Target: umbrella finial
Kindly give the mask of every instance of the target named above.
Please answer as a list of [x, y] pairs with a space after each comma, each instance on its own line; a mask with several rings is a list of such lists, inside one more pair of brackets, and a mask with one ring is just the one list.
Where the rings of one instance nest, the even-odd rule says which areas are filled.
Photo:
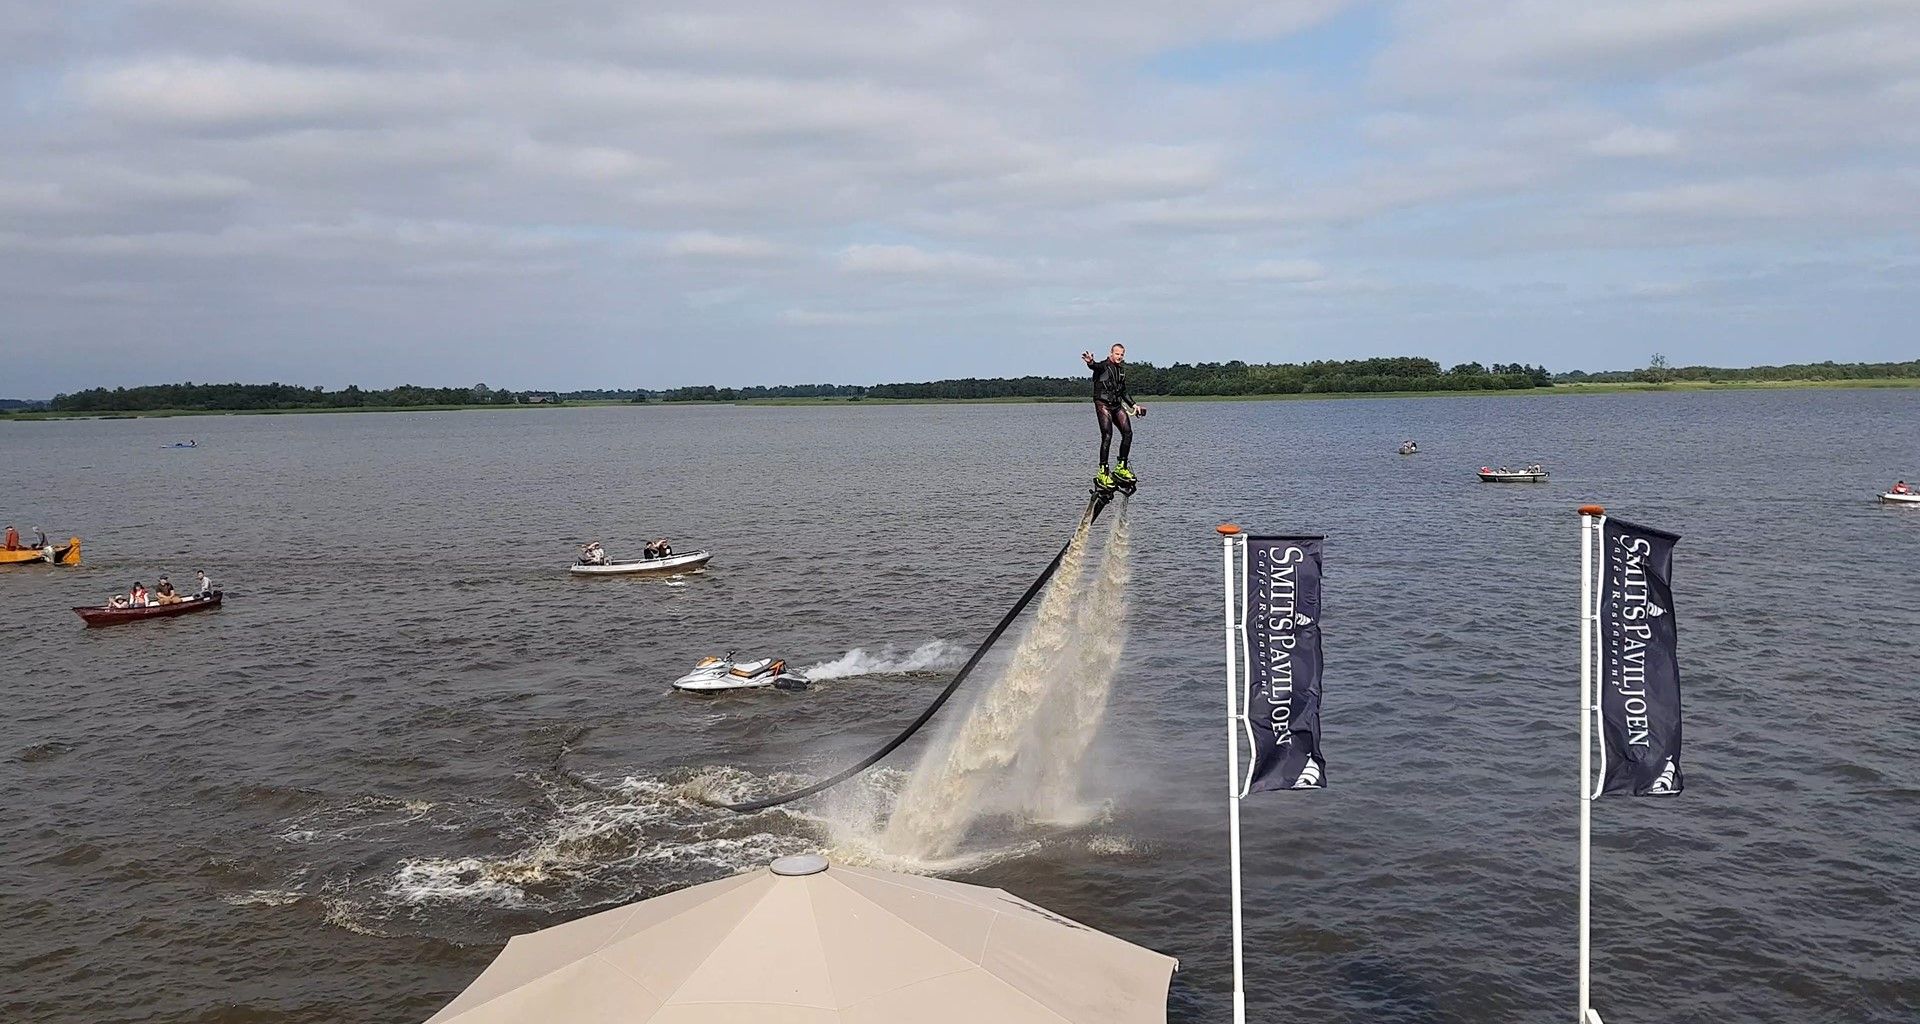
[[829, 867], [828, 862], [824, 857], [813, 854], [807, 854], [783, 857], [774, 861], [769, 868], [774, 875], [793, 877], [811, 875], [825, 871]]

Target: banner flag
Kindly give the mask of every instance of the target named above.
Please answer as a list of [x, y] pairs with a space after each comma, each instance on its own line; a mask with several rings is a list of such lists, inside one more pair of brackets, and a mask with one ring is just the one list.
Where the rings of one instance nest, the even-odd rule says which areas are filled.
[[1325, 786], [1325, 765], [1319, 746], [1323, 664], [1320, 627], [1323, 536], [1290, 537], [1248, 537], [1245, 546], [1243, 644], [1248, 670], [1242, 716], [1253, 752], [1241, 796], [1255, 791], [1320, 789]]
[[1683, 790], [1680, 680], [1676, 652], [1676, 625], [1671, 592], [1672, 553], [1679, 536], [1609, 517], [1603, 520], [1600, 604], [1602, 750], [1605, 761], [1603, 793], [1628, 791], [1637, 796], [1675, 796]]

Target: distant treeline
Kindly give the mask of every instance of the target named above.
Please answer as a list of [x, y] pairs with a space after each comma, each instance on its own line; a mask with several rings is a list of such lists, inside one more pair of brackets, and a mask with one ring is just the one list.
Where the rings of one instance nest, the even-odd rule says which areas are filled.
[[199, 384], [189, 383], [107, 389], [102, 387], [54, 397], [50, 408], [58, 412], [134, 412], [168, 410], [242, 411], [481, 405], [548, 404], [568, 400], [644, 400], [644, 391], [592, 391], [563, 393], [491, 389], [483, 384], [468, 388], [435, 388], [405, 385], [389, 389], [363, 389], [355, 385], [338, 390], [282, 384]]
[[1557, 374], [1555, 380], [1569, 383], [1582, 382], [1609, 383], [1635, 382], [1658, 383], [1686, 381], [1703, 382], [1838, 381], [1845, 380], [1906, 379], [1920, 378], [1920, 360], [1880, 363], [1838, 363], [1830, 361], [1808, 364], [1771, 365], [1740, 368], [1697, 366], [1669, 367], [1656, 356], [1656, 365], [1639, 369], [1596, 372], [1574, 371]]
[[[544, 404], [571, 401], [748, 401], [758, 399], [905, 399], [1086, 398], [1090, 393], [1087, 375], [972, 378], [868, 386], [816, 384], [727, 388], [704, 386], [658, 391], [643, 389], [603, 389], [562, 392], [498, 390], [482, 384], [467, 388], [432, 388], [409, 385], [375, 391], [352, 386], [339, 390], [280, 384], [177, 384], [90, 390], [55, 396], [50, 406], [55, 412], [97, 413], [175, 410], [240, 411], [432, 406]], [[1920, 378], [1920, 360], [1894, 363], [1823, 363], [1740, 368], [1670, 367], [1657, 355], [1650, 367], [1633, 370], [1553, 373], [1533, 365], [1463, 363], [1447, 368], [1428, 358], [1402, 357], [1259, 364], [1241, 362], [1176, 364], [1127, 363], [1127, 375], [1134, 395], [1211, 396], [1513, 390], [1551, 387], [1554, 382], [1675, 382], [1810, 381]], [[0, 408], [27, 404], [6, 401]]]
[[[1447, 370], [1429, 358], [1393, 357], [1357, 360], [1317, 361], [1299, 364], [1179, 363], [1166, 367], [1130, 362], [1125, 370], [1134, 395], [1211, 396], [1276, 394], [1510, 390], [1552, 386], [1552, 376], [1546, 368], [1525, 365], [1464, 363]], [[656, 393], [664, 401], [737, 401], [770, 398], [978, 399], [995, 398], [1083, 398], [1091, 394], [1088, 375], [1056, 377], [972, 378], [865, 386], [822, 384], [747, 388], [687, 387]]]

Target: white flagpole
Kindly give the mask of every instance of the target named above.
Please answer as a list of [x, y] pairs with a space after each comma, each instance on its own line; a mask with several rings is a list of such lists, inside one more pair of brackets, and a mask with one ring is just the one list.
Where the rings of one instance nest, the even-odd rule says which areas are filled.
[[1590, 1006], [1590, 957], [1591, 807], [1591, 714], [1594, 702], [1594, 642], [1598, 619], [1593, 569], [1596, 525], [1605, 510], [1596, 504], [1579, 508], [1581, 526], [1580, 687], [1579, 715], [1580, 725], [1578, 944], [1578, 1024], [1601, 1024], [1599, 1016]]
[[1223, 524], [1216, 528], [1223, 541], [1225, 632], [1227, 663], [1226, 687], [1230, 862], [1233, 977], [1233, 1024], [1246, 1024], [1242, 948], [1242, 910], [1239, 805], [1238, 729], [1240, 722], [1237, 673], [1239, 648], [1236, 638], [1236, 606], [1234, 552], [1240, 529], [1232, 524]]

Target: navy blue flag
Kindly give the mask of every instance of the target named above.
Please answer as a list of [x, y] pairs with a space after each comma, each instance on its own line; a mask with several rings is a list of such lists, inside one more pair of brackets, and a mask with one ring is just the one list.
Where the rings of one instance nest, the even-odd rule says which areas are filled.
[[1605, 760], [1604, 793], [1628, 791], [1637, 796], [1680, 794], [1684, 784], [1681, 763], [1682, 724], [1680, 682], [1676, 651], [1676, 627], [1671, 591], [1672, 553], [1679, 536], [1609, 517], [1604, 520], [1602, 539], [1602, 577], [1600, 594], [1602, 747]]
[[1252, 756], [1242, 795], [1257, 791], [1319, 789], [1325, 786], [1325, 764], [1319, 748], [1322, 660], [1320, 625], [1323, 536], [1304, 537], [1250, 537], [1246, 540], [1244, 630], [1248, 674], [1243, 707]]

